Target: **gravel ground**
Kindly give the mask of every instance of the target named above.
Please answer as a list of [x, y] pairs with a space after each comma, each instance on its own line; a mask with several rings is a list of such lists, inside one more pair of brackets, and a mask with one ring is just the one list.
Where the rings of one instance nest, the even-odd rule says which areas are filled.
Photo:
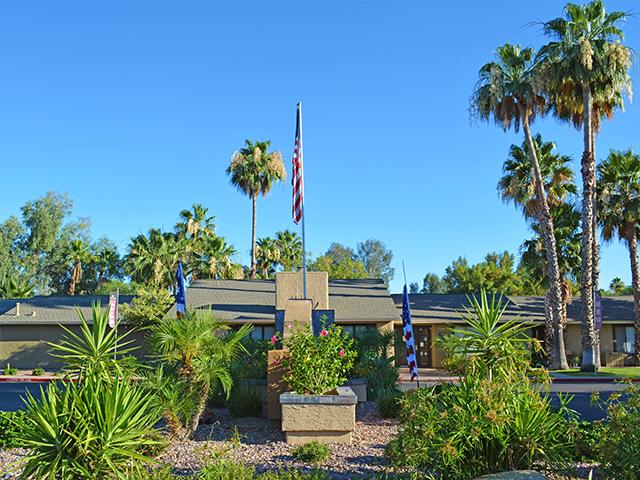
[[[161, 462], [174, 466], [179, 473], [187, 474], [195, 472], [212, 453], [225, 452], [229, 457], [255, 466], [258, 471], [274, 470], [293, 467], [307, 469], [313, 466], [296, 461], [291, 454], [292, 447], [285, 442], [284, 435], [277, 429], [271, 428], [268, 421], [262, 418], [233, 419], [225, 410], [214, 410], [212, 423], [200, 426], [193, 441], [187, 441], [173, 444], [158, 458]], [[351, 445], [331, 445], [332, 457], [319, 467], [330, 472], [332, 478], [339, 479], [364, 478], [373, 476], [385, 468], [384, 449], [389, 440], [397, 431], [397, 421], [378, 418], [376, 414], [374, 402], [369, 402], [358, 407], [356, 424]], [[232, 440], [237, 429], [240, 439], [240, 444]]]

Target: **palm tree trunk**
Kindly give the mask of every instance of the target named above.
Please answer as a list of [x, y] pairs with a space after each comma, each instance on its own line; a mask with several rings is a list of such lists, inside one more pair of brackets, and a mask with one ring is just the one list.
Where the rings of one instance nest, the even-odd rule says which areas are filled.
[[252, 205], [252, 235], [251, 258], [251, 266], [250, 277], [253, 281], [256, 277], [256, 227], [257, 199], [255, 194], [251, 195]]
[[[597, 207], [597, 186], [594, 185], [593, 198], [593, 209], [594, 213], [593, 220], [593, 236], [592, 257], [593, 266], [592, 271], [594, 292], [597, 292], [599, 288], [600, 272], [599, 240], [598, 236]], [[595, 330], [595, 341], [594, 356], [595, 364], [599, 369], [601, 365], [600, 332]], [[596, 148], [596, 144], [595, 140], [596, 136], [596, 130], [592, 125], [591, 138], [591, 146], [592, 156], [594, 160], [594, 164], [597, 164]], [[594, 313], [594, 325], [595, 323], [595, 311]]]
[[634, 303], [635, 342], [635, 354], [636, 362], [640, 361], [640, 268], [638, 256], [637, 239], [635, 232], [635, 225], [628, 229], [629, 231], [627, 241], [629, 249], [631, 268]]
[[78, 260], [75, 260], [70, 281], [69, 290], [69, 295], [74, 297], [75, 293], [76, 283], [77, 283], [79, 274], [78, 275], [79, 269], [79, 264]]
[[538, 213], [541, 230], [546, 252], [547, 273], [549, 278], [549, 290], [554, 332], [553, 339], [553, 369], [568, 369], [561, 320], [561, 305], [562, 299], [561, 282], [554, 231], [553, 219], [548, 206], [544, 183], [541, 172], [534, 143], [530, 130], [528, 117], [525, 113], [523, 120], [523, 127], [532, 163], [537, 197], [539, 204]]
[[583, 350], [581, 371], [598, 371], [594, 356], [595, 343], [594, 312], [593, 253], [594, 246], [593, 241], [595, 214], [594, 209], [595, 177], [595, 164], [592, 154], [592, 127], [591, 120], [592, 116], [591, 93], [590, 87], [587, 83], [583, 88], [583, 94], [584, 116], [583, 120], [584, 136], [584, 150], [582, 158], [581, 169], [583, 185], [582, 218], [582, 243], [581, 247], [582, 259], [581, 292], [582, 302], [582, 346]]
[[195, 411], [190, 423], [189, 430], [189, 436], [193, 436], [199, 425], [201, 417], [205, 409], [207, 401], [209, 397], [209, 385], [205, 384], [199, 392], [198, 394], [199, 396]]
[[554, 319], [551, 302], [550, 294], [550, 290], [547, 290], [544, 295], [545, 317], [545, 335], [544, 340], [545, 350], [547, 357], [547, 362], [548, 366], [552, 366], [554, 362], [554, 358], [555, 354], [553, 346], [554, 346]]

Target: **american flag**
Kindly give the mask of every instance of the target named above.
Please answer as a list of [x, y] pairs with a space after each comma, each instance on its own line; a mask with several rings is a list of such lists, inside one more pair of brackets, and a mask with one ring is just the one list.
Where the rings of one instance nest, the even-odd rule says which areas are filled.
[[403, 333], [406, 349], [406, 355], [411, 381], [418, 378], [418, 369], [415, 351], [415, 344], [409, 302], [409, 297], [406, 284], [405, 284], [403, 292], [402, 317], [403, 327]]
[[292, 164], [293, 162], [292, 180], [293, 192], [292, 215], [294, 223], [298, 224], [302, 218], [303, 214], [304, 194], [303, 169], [303, 148], [302, 144], [301, 117], [301, 105], [299, 102], [297, 106], [295, 142]]

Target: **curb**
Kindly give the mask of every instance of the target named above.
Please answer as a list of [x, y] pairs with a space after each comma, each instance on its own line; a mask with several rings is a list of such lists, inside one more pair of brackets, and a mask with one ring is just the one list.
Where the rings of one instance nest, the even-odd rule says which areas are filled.
[[0, 376], [0, 383], [48, 383], [61, 381], [68, 381], [63, 378], [60, 378], [49, 376]]
[[572, 377], [562, 378], [554, 377], [551, 383], [599, 383], [603, 384], [624, 383], [640, 383], [640, 378], [611, 377]]

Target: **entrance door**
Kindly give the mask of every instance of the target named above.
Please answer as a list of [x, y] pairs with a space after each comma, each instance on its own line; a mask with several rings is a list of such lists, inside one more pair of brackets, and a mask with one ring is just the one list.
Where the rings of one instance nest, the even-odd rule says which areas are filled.
[[419, 368], [431, 368], [431, 326], [418, 326], [414, 325], [414, 332], [416, 349], [417, 363]]

